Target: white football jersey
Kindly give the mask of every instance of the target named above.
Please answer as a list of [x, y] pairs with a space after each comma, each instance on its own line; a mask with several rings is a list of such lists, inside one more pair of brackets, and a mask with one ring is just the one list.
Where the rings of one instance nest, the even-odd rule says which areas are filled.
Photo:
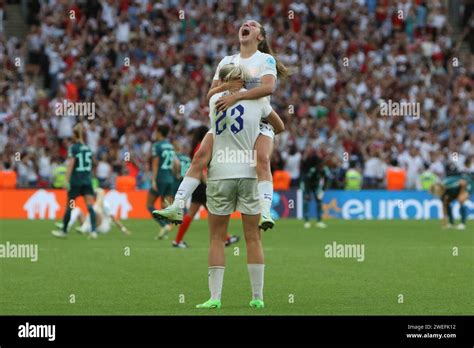
[[102, 214], [103, 216], [103, 222], [110, 224], [111, 220], [111, 216], [113, 215], [110, 205], [104, 200], [106, 199], [101, 199], [94, 204], [94, 210], [98, 213]]
[[102, 204], [103, 208], [103, 213], [104, 215], [103, 219], [108, 221], [110, 224], [111, 218], [112, 214], [113, 215], [110, 205], [104, 200]]
[[236, 179], [237, 178], [256, 178], [256, 171], [255, 169], [257, 161], [256, 153], [254, 149], [255, 142], [260, 132], [260, 120], [267, 117], [273, 111], [266, 97], [254, 100], [241, 100], [230, 107], [224, 112], [217, 113], [215, 105], [216, 101], [222, 96], [228, 94], [228, 92], [221, 92], [212, 96], [209, 103], [210, 110], [211, 128], [214, 140], [212, 158], [209, 167], [208, 176], [208, 180]]
[[245, 67], [249, 72], [252, 77], [251, 81], [246, 81], [246, 88], [251, 89], [261, 84], [261, 78], [266, 75], [272, 75], [277, 78], [276, 62], [274, 57], [269, 54], [263, 53], [257, 50], [251, 57], [247, 58], [241, 58], [240, 53], [231, 56], [227, 56], [222, 59], [218, 65], [216, 72], [214, 76], [214, 80], [219, 80], [219, 74], [221, 67], [227, 64], [231, 64], [241, 65]]

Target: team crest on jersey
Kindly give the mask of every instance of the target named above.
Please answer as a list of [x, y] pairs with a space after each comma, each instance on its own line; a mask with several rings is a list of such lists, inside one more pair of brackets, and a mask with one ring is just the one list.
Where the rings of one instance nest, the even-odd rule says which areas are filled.
[[268, 57], [266, 61], [269, 65], [275, 65], [276, 63], [274, 58], [272, 57]]

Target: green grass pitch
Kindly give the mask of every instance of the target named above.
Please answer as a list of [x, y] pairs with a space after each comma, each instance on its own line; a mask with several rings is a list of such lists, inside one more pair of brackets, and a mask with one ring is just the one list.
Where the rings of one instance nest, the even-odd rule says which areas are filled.
[[[130, 220], [124, 222], [134, 233], [130, 236], [123, 236], [115, 227], [108, 235], [100, 235], [98, 240], [90, 240], [72, 231], [66, 240], [54, 239], [49, 232], [54, 228], [52, 221], [1, 220], [0, 225], [0, 243], [38, 244], [39, 252], [37, 263], [28, 259], [0, 258], [0, 315], [253, 315], [474, 315], [473, 293], [474, 237], [471, 223], [465, 231], [441, 230], [439, 221], [357, 221], [329, 220], [327, 229], [303, 229], [302, 221], [290, 220], [279, 220], [275, 229], [263, 234], [266, 263], [264, 292], [266, 308], [261, 310], [251, 309], [248, 305], [251, 293], [246, 264], [245, 243], [241, 241], [234, 246], [240, 248], [238, 256], [233, 246], [226, 249], [226, 268], [221, 310], [208, 311], [194, 309], [195, 305], [208, 299], [207, 268], [207, 221], [198, 221], [193, 223], [185, 239], [192, 247], [186, 250], [171, 248], [171, 240], [177, 229], [166, 242], [153, 240], [159, 227], [153, 220]], [[326, 258], [324, 246], [333, 242], [365, 245], [365, 260], [361, 262], [348, 258]], [[241, 221], [231, 221], [230, 233], [242, 235]], [[399, 295], [403, 295], [403, 303], [399, 303]], [[128, 246], [131, 255], [124, 255]], [[76, 303], [70, 303], [72, 293]]]

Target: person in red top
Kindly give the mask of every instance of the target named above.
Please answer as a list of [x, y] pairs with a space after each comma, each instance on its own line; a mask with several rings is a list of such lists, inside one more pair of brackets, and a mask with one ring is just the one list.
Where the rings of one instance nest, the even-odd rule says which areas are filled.
[[[183, 239], [194, 217], [202, 205], [207, 209], [206, 202], [207, 204], [206, 190], [207, 168], [203, 170], [200, 184], [193, 193], [191, 197], [191, 205], [187, 212], [184, 216], [175, 239], [172, 243], [173, 247], [182, 248], [187, 248], [188, 244]], [[194, 129], [192, 144], [191, 160], [200, 147], [202, 140], [209, 130], [206, 126], [201, 126]], [[229, 235], [228, 233], [226, 240], [225, 245], [228, 246], [239, 241], [241, 237], [234, 235]]]

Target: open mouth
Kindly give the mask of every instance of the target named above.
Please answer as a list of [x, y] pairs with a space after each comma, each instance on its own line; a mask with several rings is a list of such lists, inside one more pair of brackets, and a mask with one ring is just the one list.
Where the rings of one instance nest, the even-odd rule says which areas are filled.
[[241, 34], [242, 32], [242, 37], [246, 37], [246, 36], [250, 35], [250, 30], [246, 28], [243, 28]]

